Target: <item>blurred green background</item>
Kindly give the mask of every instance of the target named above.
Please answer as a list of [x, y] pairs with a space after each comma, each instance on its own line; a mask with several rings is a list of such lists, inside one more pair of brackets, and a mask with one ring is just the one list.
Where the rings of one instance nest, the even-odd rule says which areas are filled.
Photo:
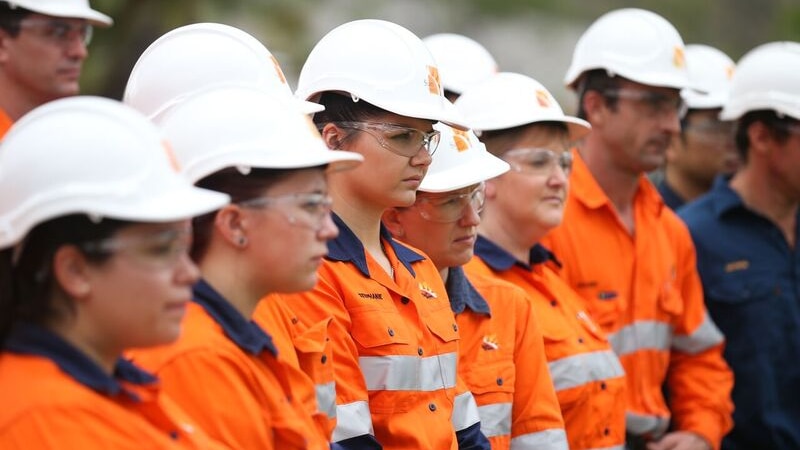
[[178, 26], [199, 22], [219, 22], [239, 27], [258, 38], [278, 59], [292, 87], [306, 56], [317, 40], [335, 26], [354, 19], [375, 18], [389, 20], [406, 27], [421, 37], [438, 32], [452, 32], [464, 34], [482, 43], [497, 59], [501, 70], [519, 72], [534, 77], [549, 88], [567, 110], [571, 110], [572, 97], [563, 87], [561, 81], [568, 65], [575, 42], [588, 25], [603, 12], [622, 7], [638, 7], [652, 10], [662, 15], [675, 25], [686, 43], [703, 43], [717, 47], [736, 60], [755, 45], [774, 40], [800, 40], [800, 0], [659, 0], [622, 1], [606, 0], [284, 0], [92, 0], [93, 7], [113, 17], [116, 25], [108, 29], [96, 29], [82, 81], [82, 93], [121, 98], [129, 72], [141, 52], [160, 35]]

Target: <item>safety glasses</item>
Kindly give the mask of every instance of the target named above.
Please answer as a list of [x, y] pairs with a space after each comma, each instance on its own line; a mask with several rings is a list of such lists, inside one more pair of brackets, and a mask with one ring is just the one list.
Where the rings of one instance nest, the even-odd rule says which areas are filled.
[[414, 207], [417, 208], [421, 216], [428, 221], [440, 223], [450, 223], [460, 221], [468, 212], [468, 206], [477, 213], [482, 212], [485, 204], [485, 188], [484, 183], [481, 183], [468, 193], [439, 196], [418, 195], [418, 197]]
[[22, 20], [19, 25], [22, 30], [29, 30], [41, 37], [57, 45], [66, 45], [75, 41], [76, 39], [82, 42], [84, 46], [88, 46], [91, 41], [93, 33], [93, 26], [86, 22], [78, 23], [71, 23], [66, 21], [41, 17], [29, 17]]
[[333, 201], [329, 196], [318, 193], [297, 193], [278, 196], [267, 196], [254, 198], [236, 203], [243, 208], [260, 209], [272, 208], [277, 210], [293, 225], [318, 231], [323, 228], [326, 219], [330, 216]]
[[572, 153], [568, 151], [557, 152], [546, 148], [522, 148], [510, 150], [503, 155], [503, 159], [510, 164], [512, 171], [521, 173], [541, 176], [551, 174], [555, 171], [556, 167], [560, 168], [567, 177], [572, 170], [573, 158]]
[[602, 95], [608, 98], [629, 100], [643, 105], [645, 114], [650, 117], [661, 117], [676, 113], [679, 118], [684, 117], [688, 110], [688, 106], [682, 98], [677, 92], [673, 95], [669, 95], [658, 92], [636, 89], [621, 88], [603, 91]]
[[183, 256], [188, 256], [192, 241], [192, 235], [191, 226], [182, 228], [172, 228], [152, 234], [129, 235], [117, 236], [105, 239], [81, 243], [79, 247], [83, 252], [91, 254], [113, 254], [126, 257], [142, 266], [155, 269], [175, 267]]
[[430, 155], [434, 154], [438, 146], [440, 138], [440, 133], [436, 130], [429, 132], [425, 132], [412, 128], [391, 124], [367, 122], [347, 121], [334, 122], [334, 124], [340, 128], [357, 130], [368, 134], [375, 138], [382, 147], [396, 154], [406, 157], [413, 157], [419, 153], [420, 149], [424, 148]]

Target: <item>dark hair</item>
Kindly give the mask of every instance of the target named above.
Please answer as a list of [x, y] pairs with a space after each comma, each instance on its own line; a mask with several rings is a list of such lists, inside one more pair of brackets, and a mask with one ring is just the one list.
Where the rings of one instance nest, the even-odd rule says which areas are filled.
[[[0, 251], [0, 343], [4, 340], [15, 324], [24, 321], [41, 325], [65, 312], [70, 313], [74, 312], [72, 303], [64, 304], [53, 302], [53, 295], [59, 288], [53, 275], [52, 265], [54, 255], [59, 248], [66, 245], [79, 245], [88, 242], [108, 238], [121, 228], [130, 224], [130, 222], [106, 219], [96, 223], [83, 214], [73, 214], [44, 222], [33, 228], [17, 246]], [[83, 252], [88, 261], [98, 264], [102, 263], [110, 257], [109, 253]]]
[[750, 143], [749, 141], [748, 130], [753, 123], [760, 122], [764, 124], [777, 142], [784, 143], [789, 137], [789, 132], [784, 126], [797, 122], [795, 119], [785, 116], [780, 116], [773, 110], [758, 110], [748, 112], [738, 120], [735, 138], [737, 150], [743, 162], [747, 162], [748, 158]]
[[531, 123], [507, 129], [484, 131], [481, 133], [480, 140], [485, 144], [488, 151], [497, 157], [501, 157], [507, 152], [514, 149], [520, 140], [533, 129], [540, 130], [547, 133], [568, 133], [568, 128], [566, 123], [557, 121], [544, 121]]
[[[245, 175], [236, 168], [227, 168], [210, 175], [198, 181], [196, 185], [203, 188], [225, 193], [231, 197], [231, 202], [235, 203], [263, 196], [264, 191], [296, 171], [298, 169], [253, 169]], [[193, 241], [191, 251], [191, 256], [194, 261], [200, 261], [207, 250], [213, 230], [216, 211], [193, 218], [192, 222], [193, 228]]]
[[20, 31], [20, 22], [26, 17], [32, 13], [32, 11], [22, 8], [16, 7], [11, 7], [6, 1], [0, 1], [0, 29], [4, 30], [6, 33], [13, 37], [17, 37]]
[[325, 106], [325, 110], [314, 114], [313, 121], [319, 128], [328, 122], [351, 121], [362, 121], [376, 118], [389, 113], [389, 112], [361, 99], [354, 101], [350, 95], [346, 93], [332, 92], [323, 92], [316, 102]]
[[608, 91], [613, 91], [619, 88], [619, 83], [620, 77], [610, 76], [605, 69], [593, 69], [583, 74], [578, 81], [576, 91], [579, 99], [578, 101], [577, 116], [582, 119], [587, 120], [587, 115], [583, 105], [585, 94], [590, 91], [594, 91], [598, 92], [602, 95], [611, 110], [615, 110], [617, 102], [616, 97], [607, 97], [604, 93]]

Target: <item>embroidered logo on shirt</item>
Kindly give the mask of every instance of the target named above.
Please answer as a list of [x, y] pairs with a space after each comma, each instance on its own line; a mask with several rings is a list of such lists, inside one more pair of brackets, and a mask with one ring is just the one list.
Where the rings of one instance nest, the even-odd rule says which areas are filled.
[[499, 348], [499, 343], [498, 345], [496, 334], [492, 334], [488, 335], [484, 335], [481, 346], [482, 349], [487, 351], [496, 350]]
[[379, 300], [383, 298], [381, 293], [365, 293], [359, 292], [358, 295], [360, 298], [369, 299]]
[[618, 295], [619, 294], [615, 291], [602, 291], [598, 292], [597, 297], [600, 300], [611, 300], [615, 299]]
[[419, 284], [419, 288], [422, 294], [425, 298], [438, 298], [438, 296], [435, 291], [432, 290], [426, 283], [422, 282], [420, 283]]
[[749, 260], [738, 260], [740, 261], [735, 261], [727, 263], [724, 268], [724, 272], [728, 273], [745, 270], [749, 268]]

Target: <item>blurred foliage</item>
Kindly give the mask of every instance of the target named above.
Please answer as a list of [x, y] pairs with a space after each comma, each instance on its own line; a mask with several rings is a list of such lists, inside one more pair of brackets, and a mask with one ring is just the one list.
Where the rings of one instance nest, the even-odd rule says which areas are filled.
[[341, 18], [340, 22], [365, 17], [377, 17], [393, 20], [393, 14], [403, 12], [403, 18], [396, 21], [407, 26], [415, 20], [439, 23], [443, 29], [457, 29], [463, 23], [480, 24], [486, 22], [502, 27], [503, 21], [539, 14], [568, 21], [583, 29], [604, 12], [621, 7], [638, 7], [650, 9], [663, 15], [676, 25], [687, 43], [700, 42], [714, 45], [736, 59], [755, 45], [772, 40], [800, 40], [800, 3], [796, 0], [641, 0], [637, 1], [601, 0], [445, 0], [422, 2], [444, 12], [444, 18], [432, 19], [414, 8], [420, 9], [420, 3], [402, 0], [92, 0], [93, 7], [113, 17], [115, 21], [114, 27], [96, 30], [82, 82], [84, 93], [120, 98], [129, 73], [139, 55], [156, 38], [173, 28], [190, 23], [209, 21], [225, 23], [242, 28], [261, 40], [277, 57], [290, 79], [297, 73], [307, 53], [318, 38], [332, 26], [331, 21]]

